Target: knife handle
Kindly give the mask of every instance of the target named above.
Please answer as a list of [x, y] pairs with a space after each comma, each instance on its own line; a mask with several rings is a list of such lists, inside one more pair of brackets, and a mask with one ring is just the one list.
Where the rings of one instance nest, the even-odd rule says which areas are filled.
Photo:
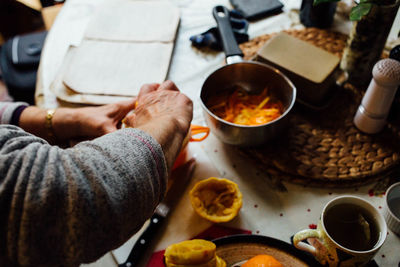
[[147, 249], [150, 245], [150, 241], [154, 239], [153, 238], [165, 219], [166, 218], [157, 214], [153, 214], [153, 215], [150, 219], [150, 223], [142, 234], [138, 238], [127, 259], [126, 262], [118, 265], [120, 267], [131, 267], [138, 266], [142, 257], [143, 257]]

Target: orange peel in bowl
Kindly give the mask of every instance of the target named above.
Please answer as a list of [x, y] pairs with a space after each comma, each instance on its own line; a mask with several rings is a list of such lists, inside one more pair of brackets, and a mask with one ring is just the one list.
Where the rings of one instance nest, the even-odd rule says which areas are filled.
[[283, 267], [283, 265], [272, 256], [263, 254], [261, 254], [251, 258], [243, 264], [242, 263], [241, 267], [257, 267], [261, 266], [266, 267]]
[[206, 219], [212, 222], [217, 223], [227, 222], [236, 217], [242, 205], [242, 195], [237, 184], [227, 179], [223, 178], [210, 177], [195, 184], [190, 193], [190, 199], [192, 206], [197, 214]]
[[216, 257], [216, 267], [226, 267], [227, 265], [225, 261], [221, 258], [217, 256]]

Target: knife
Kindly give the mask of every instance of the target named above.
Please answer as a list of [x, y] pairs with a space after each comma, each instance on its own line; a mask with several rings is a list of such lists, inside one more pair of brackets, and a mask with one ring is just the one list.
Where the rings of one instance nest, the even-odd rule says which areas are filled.
[[117, 265], [120, 267], [132, 267], [136, 266], [140, 263], [141, 259], [145, 254], [146, 249], [150, 246], [150, 243], [153, 238], [170, 212], [171, 208], [175, 205], [177, 201], [181, 196], [193, 173], [194, 168], [195, 164], [195, 160], [193, 158], [181, 166], [172, 171], [170, 180], [172, 180], [166, 195], [156, 208], [154, 213], [150, 219], [150, 223], [145, 230], [139, 237], [135, 243], [127, 259], [124, 263]]

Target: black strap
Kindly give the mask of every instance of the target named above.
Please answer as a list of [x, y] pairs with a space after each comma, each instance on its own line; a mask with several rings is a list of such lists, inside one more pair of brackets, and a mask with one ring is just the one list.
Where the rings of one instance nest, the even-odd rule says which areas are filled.
[[[2, 80], [2, 76], [1, 63], [0, 66], [0, 80]], [[0, 46], [0, 56], [1, 54], [2, 46]], [[1, 59], [0, 58], [0, 60], [1, 60]]]

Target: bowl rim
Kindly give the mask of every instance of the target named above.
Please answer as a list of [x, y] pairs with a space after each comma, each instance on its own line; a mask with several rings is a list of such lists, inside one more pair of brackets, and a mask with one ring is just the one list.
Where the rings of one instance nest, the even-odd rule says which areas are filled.
[[[231, 126], [242, 128], [257, 128], [266, 126], [277, 122], [287, 116], [287, 115], [293, 107], [296, 101], [297, 89], [293, 83], [286, 75], [276, 68], [267, 64], [258, 62], [250, 61], [242, 61], [222, 66], [213, 71], [204, 81], [201, 88], [199, 95], [200, 103], [203, 109], [211, 116], [218, 121]], [[268, 68], [282, 77], [292, 90], [292, 98], [286, 110], [277, 118], [273, 120], [263, 124], [255, 125], [244, 125], [232, 123], [225, 120], [219, 117], [209, 110], [201, 97], [204, 87], [204, 85], [211, 76], [222, 69], [237, 64], [253, 64]]]
[[390, 194], [391, 194], [394, 189], [400, 188], [400, 182], [397, 182], [393, 184], [386, 190], [385, 195], [385, 202], [386, 208], [388, 212], [391, 216], [396, 222], [398, 225], [400, 222], [400, 218], [394, 214], [394, 211], [393, 213], [391, 205], [389, 205], [389, 199], [388, 199]]

